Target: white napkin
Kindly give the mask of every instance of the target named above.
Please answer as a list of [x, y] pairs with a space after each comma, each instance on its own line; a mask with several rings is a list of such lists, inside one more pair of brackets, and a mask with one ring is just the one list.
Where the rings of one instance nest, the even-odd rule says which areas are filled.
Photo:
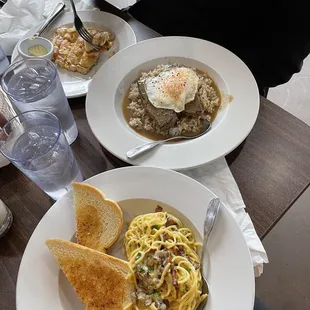
[[255, 275], [256, 277], [261, 275], [263, 271], [263, 264], [268, 262], [268, 258], [265, 250], [256, 232], [252, 222], [249, 216], [245, 211], [245, 207], [241, 194], [224, 157], [214, 162], [201, 167], [185, 171], [182, 171], [182, 173], [193, 178], [207, 187], [217, 195], [229, 209], [240, 227], [242, 231], [251, 254]]
[[[4, 5], [0, 11], [0, 43], [4, 51], [7, 55], [11, 55], [16, 44], [26, 33], [29, 30], [44, 20], [45, 20], [53, 8], [61, 0], [8, 0], [8, 2]], [[89, 2], [89, 0], [75, 0], [77, 10], [93, 10], [94, 8]], [[69, 0], [62, 0], [66, 5], [66, 11], [71, 11], [71, 6]]]

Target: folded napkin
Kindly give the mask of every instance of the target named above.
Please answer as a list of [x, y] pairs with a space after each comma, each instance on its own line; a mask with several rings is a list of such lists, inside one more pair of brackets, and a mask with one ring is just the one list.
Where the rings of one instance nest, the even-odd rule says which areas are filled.
[[245, 211], [245, 205], [244, 203], [236, 182], [226, 162], [225, 158], [222, 158], [212, 163], [201, 167], [184, 171], [182, 173], [196, 180], [210, 189], [219, 197], [228, 208], [241, 229], [251, 254], [254, 271], [256, 277], [261, 275], [263, 271], [263, 264], [268, 262], [268, 258], [265, 250], [256, 232], [252, 222], [249, 216]]
[[[0, 11], [0, 39], [1, 45], [6, 55], [11, 55], [16, 44], [26, 33], [28, 31], [41, 22], [47, 17], [54, 7], [61, 0], [9, 0], [2, 8]], [[89, 0], [75, 0], [75, 3], [77, 10], [93, 10], [94, 8], [89, 2]], [[71, 6], [69, 0], [62, 0], [66, 5], [66, 11], [71, 11]]]

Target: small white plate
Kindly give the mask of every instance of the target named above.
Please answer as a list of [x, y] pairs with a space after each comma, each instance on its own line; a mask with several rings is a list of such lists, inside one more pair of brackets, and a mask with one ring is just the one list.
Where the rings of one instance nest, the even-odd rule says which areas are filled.
[[[65, 93], [68, 98], [74, 98], [86, 95], [90, 83], [92, 78], [102, 65], [113, 55], [123, 49], [131, 45], [136, 43], [136, 37], [132, 29], [127, 22], [115, 15], [105, 12], [97, 10], [91, 11], [79, 11], [78, 14], [86, 27], [92, 27], [96, 29], [107, 30], [111, 32], [115, 37], [115, 41], [111, 49], [107, 52], [102, 52], [99, 58], [97, 65], [93, 67], [89, 73], [85, 75], [75, 72], [71, 72], [62, 68], [58, 67], [58, 71]], [[60, 16], [42, 36], [50, 40], [57, 29], [62, 26], [68, 26], [72, 27], [74, 18], [72, 12], [67, 12]], [[22, 39], [32, 36], [40, 27], [42, 23], [28, 31]], [[15, 47], [12, 56], [12, 63], [18, 55], [17, 47]]]
[[[213, 43], [199, 39], [186, 37], [162, 37], [141, 42], [122, 51], [107, 61], [103, 67], [98, 71], [91, 84], [86, 99], [86, 113], [89, 124], [98, 141], [111, 153], [122, 160], [134, 165], [153, 166], [177, 170], [195, 167], [211, 162], [227, 154], [237, 147], [247, 136], [255, 123], [259, 109], [259, 92], [254, 78], [247, 66], [235, 55], [226, 49]], [[172, 63], [176, 61], [190, 67], [194, 67], [207, 72], [216, 83], [222, 93], [233, 96], [233, 100], [221, 109], [212, 125], [212, 129], [206, 134], [198, 138], [177, 143], [171, 143], [163, 145], [134, 160], [129, 160], [126, 155], [127, 151], [150, 140], [136, 133], [125, 121], [122, 111], [122, 101], [131, 83], [137, 79], [142, 71], [148, 71], [160, 64]]]
[[[158, 204], [162, 205], [166, 211], [175, 215], [195, 232], [196, 237], [200, 242], [203, 231], [203, 226], [206, 208], [210, 200], [215, 197], [213, 193], [195, 180], [178, 173], [164, 169], [141, 167], [130, 167], [108, 171], [91, 178], [85, 182], [101, 189], [107, 197], [119, 202], [124, 214], [124, 226], [123, 233], [128, 227], [128, 220], [138, 215], [153, 212]], [[76, 231], [72, 192], [69, 192], [53, 205], [40, 222], [31, 237], [25, 250], [20, 266], [17, 282], [16, 298], [17, 310], [80, 310], [85, 309], [63, 274], [59, 269], [57, 262], [49, 251], [45, 244], [46, 239], [55, 238], [75, 241], [74, 235]], [[205, 310], [252, 310], [254, 301], [254, 274], [250, 254], [242, 233], [239, 227], [226, 207], [222, 204], [208, 247], [208, 278], [211, 293]], [[123, 245], [121, 236], [109, 253], [124, 259]], [[143, 204], [136, 199], [144, 199], [153, 200]], [[134, 198], [136, 201], [127, 201]]]

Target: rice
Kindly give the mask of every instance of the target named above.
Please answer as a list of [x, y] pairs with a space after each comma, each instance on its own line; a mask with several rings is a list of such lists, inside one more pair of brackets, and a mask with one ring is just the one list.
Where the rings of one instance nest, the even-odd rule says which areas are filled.
[[[156, 121], [148, 113], [145, 108], [147, 103], [142, 97], [139, 91], [137, 81], [133, 83], [130, 88], [128, 97], [129, 101], [127, 108], [130, 114], [129, 125], [136, 130], [152, 133], [166, 137], [183, 135], [181, 133], [198, 133], [202, 128], [205, 120], [211, 121], [212, 114], [217, 110], [220, 105], [220, 97], [219, 97], [211, 79], [205, 74], [201, 74], [196, 71], [197, 75], [199, 76], [198, 89], [196, 95], [199, 99], [202, 106], [203, 110], [190, 115], [184, 112], [178, 113], [177, 114], [178, 121], [172, 126], [166, 126], [160, 127]], [[157, 75], [161, 72], [167, 69], [167, 65], [159, 65], [152, 71], [142, 73], [140, 79], [143, 80], [149, 77], [153, 77]]]

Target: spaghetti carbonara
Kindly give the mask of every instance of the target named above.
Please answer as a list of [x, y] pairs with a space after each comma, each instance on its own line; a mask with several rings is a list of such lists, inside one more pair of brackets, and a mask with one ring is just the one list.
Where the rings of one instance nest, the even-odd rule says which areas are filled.
[[131, 223], [128, 230], [125, 235], [125, 247], [134, 283], [135, 282], [136, 290], [133, 294], [134, 305], [135, 309], [186, 310], [193, 310], [197, 308], [201, 301], [208, 297], [201, 292], [202, 283], [200, 270], [199, 257], [196, 251], [200, 244], [196, 243], [194, 235], [190, 229], [184, 227], [180, 220], [170, 214], [163, 212], [142, 215], [135, 218]]

